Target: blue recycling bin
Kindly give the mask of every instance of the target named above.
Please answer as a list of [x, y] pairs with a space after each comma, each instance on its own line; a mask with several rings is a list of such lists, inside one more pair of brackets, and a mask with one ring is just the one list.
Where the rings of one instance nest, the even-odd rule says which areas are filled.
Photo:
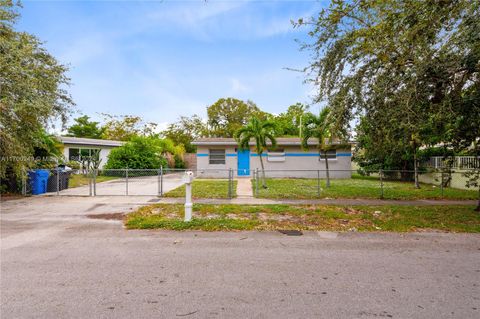
[[38, 170], [33, 170], [28, 172], [30, 185], [31, 186], [32, 194], [35, 195], [46, 193], [47, 189], [47, 185], [49, 176], [49, 170], [43, 169], [36, 169]]

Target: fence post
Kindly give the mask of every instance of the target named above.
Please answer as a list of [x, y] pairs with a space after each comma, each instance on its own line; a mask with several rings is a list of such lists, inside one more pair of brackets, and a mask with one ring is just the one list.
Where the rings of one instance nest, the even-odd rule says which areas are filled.
[[230, 199], [233, 198], [234, 194], [234, 171], [231, 167], [230, 169], [231, 175], [230, 180], [231, 190], [231, 194]]
[[317, 196], [320, 197], [320, 170], [317, 170]]
[[228, 198], [231, 199], [232, 197], [232, 193], [231, 176], [231, 168], [229, 168], [228, 175]]
[[258, 198], [259, 192], [259, 170], [257, 167], [255, 173], [256, 171], [255, 187], [255, 193]]
[[126, 194], [128, 197], [128, 166], [125, 171], [126, 171]]
[[380, 198], [383, 199], [384, 197], [383, 179], [383, 171], [381, 168], [379, 171], [380, 178], [381, 190], [381, 194]]
[[443, 186], [444, 180], [444, 173], [442, 168], [441, 173], [441, 186], [440, 184], [441, 190], [441, 196], [443, 199], [444, 195], [444, 184]]
[[22, 195], [25, 196], [26, 196], [27, 192], [27, 181], [28, 181], [27, 177], [27, 173], [26, 169], [22, 169]]
[[59, 196], [60, 180], [60, 173], [58, 165], [58, 159], [56, 159], [56, 171], [55, 169], [56, 175], [56, 195]]
[[163, 190], [163, 179], [164, 175], [163, 166], [161, 168], [161, 195], [162, 197], [164, 193]]
[[[87, 176], [89, 177], [88, 182], [89, 180], [89, 196], [93, 196], [92, 188], [93, 186], [93, 171], [89, 172], [88, 170], [87, 172]], [[84, 172], [82, 171], [81, 173], [83, 174]]]
[[227, 197], [230, 198], [230, 169], [228, 169], [228, 186], [227, 193]]
[[158, 188], [158, 192], [157, 190], [158, 196], [162, 196], [162, 167], [163, 169], [162, 165], [158, 171], [158, 177], [157, 181], [158, 185], [157, 184]]
[[93, 172], [93, 195], [96, 196], [96, 178], [98, 171], [97, 173], [97, 169], [94, 169]]

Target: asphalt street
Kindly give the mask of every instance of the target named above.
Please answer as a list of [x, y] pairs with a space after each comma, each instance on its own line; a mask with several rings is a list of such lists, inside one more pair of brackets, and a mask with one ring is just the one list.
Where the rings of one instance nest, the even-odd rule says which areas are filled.
[[480, 318], [480, 236], [473, 234], [417, 233], [406, 234], [305, 232], [303, 236], [289, 236], [276, 232], [242, 232], [220, 233], [153, 231], [131, 231], [123, 229], [119, 213], [125, 213], [143, 204], [155, 201], [154, 197], [41, 197], [1, 202], [1, 318], [288, 318]]

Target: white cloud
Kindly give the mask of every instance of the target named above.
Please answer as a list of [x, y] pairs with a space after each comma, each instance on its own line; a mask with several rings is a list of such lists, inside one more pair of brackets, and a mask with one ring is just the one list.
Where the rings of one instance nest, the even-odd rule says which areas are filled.
[[231, 94], [235, 95], [236, 94], [245, 93], [249, 91], [250, 89], [238, 79], [236, 78], [231, 78], [230, 81], [231, 85], [230, 90]]
[[60, 61], [64, 61], [71, 64], [75, 66], [83, 63], [96, 57], [103, 55], [109, 45], [108, 37], [105, 36], [101, 33], [91, 33], [86, 36], [78, 38], [68, 45], [66, 45], [64, 51], [60, 53]]
[[151, 29], [159, 26], [171, 29], [180, 29], [186, 31], [197, 38], [206, 41], [211, 41], [213, 36], [222, 31], [222, 25], [219, 25], [217, 19], [243, 6], [247, 3], [239, 1], [232, 2], [219, 2], [211, 3], [207, 2], [201, 3], [188, 3], [188, 5], [178, 4], [161, 6], [155, 10], [148, 13], [139, 25], [141, 30]]

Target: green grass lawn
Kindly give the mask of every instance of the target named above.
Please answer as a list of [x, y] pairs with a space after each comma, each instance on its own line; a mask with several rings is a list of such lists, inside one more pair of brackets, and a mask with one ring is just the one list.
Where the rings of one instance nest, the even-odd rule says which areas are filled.
[[[228, 180], [203, 179], [195, 179], [192, 184], [192, 198], [228, 198]], [[164, 194], [165, 197], [185, 197], [185, 186], [183, 185]], [[232, 197], [236, 197], [236, 193], [237, 181], [234, 181], [233, 186], [233, 192]]]
[[429, 231], [468, 232], [476, 233], [480, 232], [480, 214], [473, 211], [474, 206], [357, 206], [283, 205], [218, 205], [194, 204], [194, 217], [191, 222], [183, 222], [183, 204], [155, 204], [142, 207], [136, 211], [126, 216], [125, 224], [128, 229], [149, 229], [192, 230], [217, 231], [246, 230], [279, 230], [286, 229], [309, 230], [348, 231], [354, 230], [363, 231], [393, 231], [398, 232]]
[[[90, 177], [91, 176], [86, 176], [82, 174], [72, 174], [69, 179], [69, 188], [73, 188], [81, 186], [88, 185]], [[96, 178], [96, 182], [98, 183], [111, 180], [117, 179], [120, 177], [108, 176], [97, 176]]]
[[[381, 192], [380, 183], [378, 179], [370, 177], [364, 177], [355, 175], [350, 179], [332, 179], [330, 188], [326, 188], [326, 180], [320, 180], [320, 196], [318, 196], [317, 179], [297, 179], [293, 178], [287, 179], [266, 179], [267, 189], [260, 187], [258, 197], [262, 198], [285, 199], [302, 199], [325, 198], [380, 198]], [[478, 190], [464, 190], [449, 188], [445, 188], [442, 196], [441, 188], [430, 184], [421, 184], [421, 189], [415, 189], [413, 182], [389, 181], [384, 181], [383, 186], [385, 199], [438, 199], [442, 198], [447, 199], [478, 199]], [[253, 186], [255, 189], [255, 183], [252, 179]]]

